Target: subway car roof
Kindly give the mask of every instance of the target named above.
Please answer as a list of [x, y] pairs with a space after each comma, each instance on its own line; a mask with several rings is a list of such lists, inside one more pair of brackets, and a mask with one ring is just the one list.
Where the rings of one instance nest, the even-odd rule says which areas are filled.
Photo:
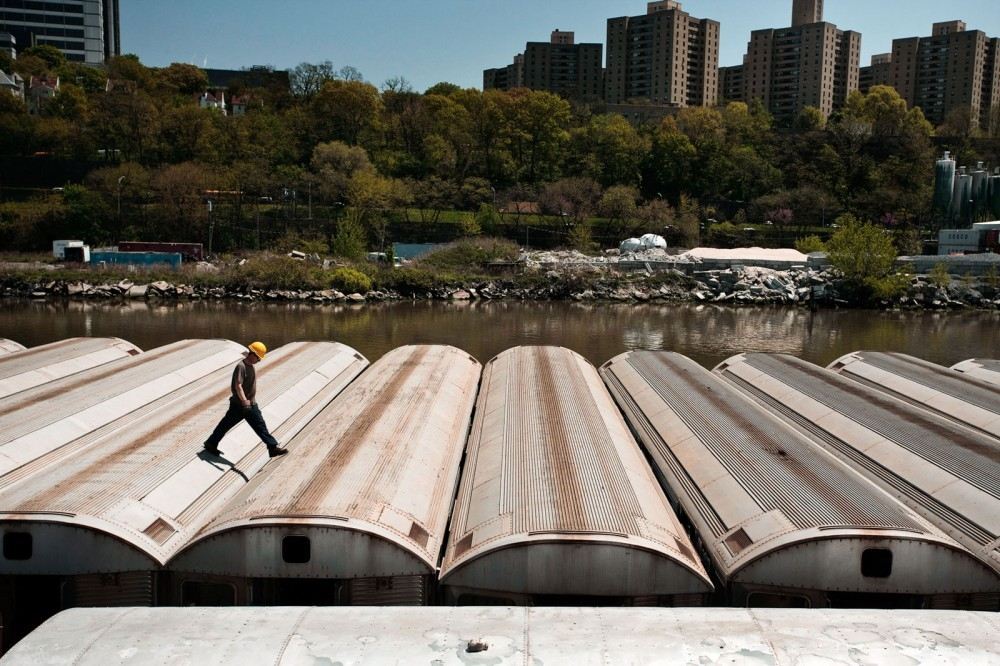
[[[87, 447], [78, 449], [33, 475], [6, 483], [0, 491], [0, 523], [6, 532], [30, 533], [16, 556], [0, 558], [0, 574], [75, 574], [146, 570], [164, 565], [268, 460], [266, 450], [246, 422], [237, 426], [220, 442], [224, 458], [203, 453], [202, 444], [228, 407], [231, 368], [228, 364], [157, 404], [126, 426], [102, 433]], [[271, 430], [281, 442], [290, 439], [367, 365], [367, 361], [351, 348], [336, 343], [306, 342], [288, 344], [270, 352], [257, 367], [257, 401]]]
[[[1000, 591], [1000, 578], [964, 548], [777, 417], [692, 360], [677, 353], [636, 351], [619, 355], [601, 367], [601, 374], [671, 490], [695, 525], [720, 574], [728, 581], [811, 589], [882, 593], [964, 593]], [[863, 571], [861, 553], [868, 548], [886, 548], [892, 551], [891, 573]]]
[[98, 338], [78, 337], [70, 338], [10, 354], [0, 355], [0, 399], [24, 390], [96, 367], [139, 354], [141, 350], [130, 342], [116, 338]]
[[594, 367], [580, 355], [561, 347], [516, 347], [497, 355], [485, 367], [440, 579], [444, 585], [528, 594], [572, 594], [614, 596], [686, 594], [708, 592], [712, 585], [693, 547]]
[[957, 371], [984, 381], [993, 385], [1000, 385], [1000, 360], [992, 359], [970, 359], [954, 364], [951, 368]]
[[12, 353], [23, 351], [25, 347], [15, 341], [4, 338], [0, 338], [0, 356]]
[[851, 665], [932, 663], [959, 666], [999, 662], [1000, 614], [968, 611], [691, 608], [391, 607], [317, 607], [163, 608], [79, 608], [60, 612], [14, 646], [0, 661], [6, 666], [30, 666], [46, 663], [104, 666], [115, 663], [299, 664], [304, 663], [380, 664], [391, 663], [459, 664], [498, 663], [581, 664], [597, 663], [730, 664], [773, 664], [777, 666], [828, 663]]
[[1000, 437], [1000, 387], [962, 373], [901, 353], [858, 351], [841, 357], [828, 366], [830, 370], [895, 397], [996, 437]]
[[741, 354], [724, 361], [715, 369], [727, 380], [810, 434], [813, 438], [936, 525], [995, 570], [1000, 569], [1000, 441], [792, 356], [773, 354]]
[[222, 368], [235, 363], [242, 357], [244, 347], [228, 340], [183, 340], [11, 395], [0, 401], [0, 482], [14, 472], [15, 477], [36, 471], [40, 466], [54, 462], [68, 452], [90, 444], [92, 436], [100, 436], [110, 429], [142, 418], [151, 404]]
[[[397, 348], [378, 360], [291, 441], [292, 454], [266, 470], [243, 489], [171, 565], [172, 569], [233, 575], [355, 578], [359, 577], [430, 574], [436, 573], [482, 366], [467, 353], [450, 346], [415, 345]], [[282, 554], [282, 540], [289, 529], [311, 540], [308, 562], [285, 562]]]

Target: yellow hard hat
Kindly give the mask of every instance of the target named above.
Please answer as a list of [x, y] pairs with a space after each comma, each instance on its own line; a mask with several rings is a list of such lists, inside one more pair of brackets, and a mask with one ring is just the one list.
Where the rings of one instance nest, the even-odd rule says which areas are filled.
[[267, 349], [263, 342], [256, 341], [251, 343], [247, 346], [248, 350], [256, 355], [259, 359], [263, 359], [267, 353]]

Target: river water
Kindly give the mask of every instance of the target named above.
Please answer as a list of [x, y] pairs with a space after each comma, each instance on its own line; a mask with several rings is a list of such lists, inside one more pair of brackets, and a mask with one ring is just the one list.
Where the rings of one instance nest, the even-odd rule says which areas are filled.
[[146, 349], [187, 338], [227, 338], [245, 343], [260, 339], [272, 348], [296, 340], [334, 340], [352, 346], [373, 361], [394, 347], [417, 343], [451, 344], [484, 361], [515, 345], [561, 345], [577, 351], [597, 366], [625, 350], [646, 349], [677, 351], [710, 368], [735, 353], [755, 351], [788, 353], [823, 366], [852, 350], [902, 351], [946, 366], [971, 357], [1000, 357], [1000, 312], [886, 312], [863, 310], [810, 310], [782, 307], [730, 307], [642, 304], [581, 304], [570, 302], [412, 302], [353, 305], [322, 305], [277, 303], [191, 302], [162, 304], [65, 301], [52, 302], [5, 299], [0, 302], [0, 335], [30, 347], [73, 336], [118, 336]]

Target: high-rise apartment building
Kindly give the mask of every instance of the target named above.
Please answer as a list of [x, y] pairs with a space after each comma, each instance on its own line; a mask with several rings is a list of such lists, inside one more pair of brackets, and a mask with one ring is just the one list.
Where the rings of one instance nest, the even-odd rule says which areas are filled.
[[[822, 0], [793, 0], [792, 27], [752, 31], [742, 69], [726, 73], [729, 80], [742, 79], [743, 95], [737, 98], [748, 102], [758, 98], [779, 122], [790, 122], [807, 106], [818, 108], [826, 117], [842, 106], [850, 93], [858, 88], [861, 34], [856, 32], [839, 30], [835, 25], [822, 21]], [[727, 92], [734, 95], [735, 91], [731, 87]]]
[[517, 87], [523, 87], [555, 93], [569, 99], [596, 101], [603, 98], [603, 45], [596, 43], [575, 44], [575, 33], [556, 30], [551, 33], [550, 42], [527, 42], [524, 53], [515, 56], [514, 62], [506, 67], [484, 70], [484, 89], [496, 88], [508, 90]]
[[120, 54], [119, 17], [119, 0], [0, 0], [0, 32], [7, 32], [15, 37], [19, 49], [46, 44], [60, 49], [66, 56], [68, 60], [93, 64], [103, 63], [109, 57]]
[[859, 71], [859, 91], [866, 95], [874, 85], [892, 85], [892, 54], [890, 53], [872, 55], [869, 66], [861, 67]]
[[720, 26], [717, 21], [692, 17], [674, 0], [648, 2], [646, 15], [612, 18], [607, 20], [607, 67], [605, 79], [605, 98], [608, 103], [645, 102], [682, 107], [689, 106], [711, 106], [717, 102], [719, 92], [718, 61]]
[[934, 124], [940, 124], [956, 109], [968, 110], [972, 123], [988, 128], [991, 114], [1000, 106], [1000, 38], [990, 38], [982, 31], [966, 29], [966, 24], [960, 20], [933, 24], [931, 36], [894, 39], [891, 57], [891, 83], [910, 106], [919, 106], [928, 120]]

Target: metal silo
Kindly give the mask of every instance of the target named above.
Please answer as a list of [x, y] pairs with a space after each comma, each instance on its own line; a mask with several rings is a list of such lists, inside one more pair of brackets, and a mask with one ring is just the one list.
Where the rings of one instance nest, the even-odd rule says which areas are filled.
[[971, 175], [971, 198], [973, 201], [973, 215], [978, 219], [981, 213], [986, 212], [989, 206], [989, 175], [983, 166], [983, 162], [979, 160], [975, 169]]
[[991, 192], [990, 196], [992, 216], [995, 219], [1000, 219], [1000, 167], [997, 167], [990, 179], [990, 186]]
[[935, 211], [946, 217], [950, 217], [953, 211], [952, 203], [955, 181], [956, 161], [950, 157], [950, 151], [945, 151], [943, 157], [936, 161], [933, 206]]

